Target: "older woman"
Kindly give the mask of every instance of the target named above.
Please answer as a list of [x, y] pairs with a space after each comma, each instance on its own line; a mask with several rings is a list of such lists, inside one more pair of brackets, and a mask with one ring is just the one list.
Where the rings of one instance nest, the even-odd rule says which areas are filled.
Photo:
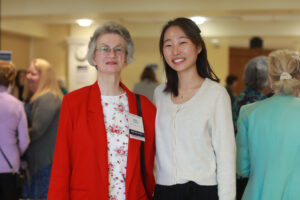
[[17, 99], [8, 93], [8, 86], [13, 82], [16, 75], [16, 69], [14, 65], [5, 61], [0, 60], [0, 124], [0, 190], [0, 199], [11, 200], [17, 200], [17, 192], [15, 172], [18, 172], [20, 165], [20, 157], [24, 152], [28, 146], [29, 142], [29, 137], [28, 133], [26, 116], [24, 110], [23, 104]]
[[261, 100], [266, 98], [264, 91], [269, 85], [268, 81], [267, 68], [267, 57], [265, 56], [259, 56], [252, 59], [246, 64], [243, 75], [243, 81], [246, 87], [241, 93], [237, 96], [233, 105], [233, 120], [235, 128], [235, 132], [236, 130], [236, 124], [241, 106]]
[[270, 53], [268, 57], [268, 73], [271, 79], [275, 95], [267, 99], [248, 105], [242, 107], [238, 121], [237, 146], [238, 150], [237, 159], [237, 170], [238, 174], [244, 177], [250, 177], [242, 200], [270, 199], [275, 200], [298, 200], [300, 196], [299, 184], [300, 186], [300, 131], [299, 117], [300, 109], [300, 99], [295, 97], [299, 95], [300, 83], [300, 59], [298, 53], [290, 50], [278, 50]]
[[28, 162], [31, 176], [29, 184], [25, 185], [23, 192], [23, 198], [40, 199], [47, 198], [47, 194], [53, 157], [60, 110], [62, 96], [63, 96], [57, 84], [55, 74], [49, 62], [43, 59], [34, 59], [29, 66], [26, 77], [27, 80], [24, 94], [25, 100], [29, 102], [31, 109], [28, 113], [29, 129], [29, 133], [31, 141], [28, 149], [25, 154], [25, 158]]
[[[264, 93], [265, 89], [268, 88], [269, 84], [267, 72], [267, 56], [259, 56], [250, 60], [246, 65], [244, 69], [243, 80], [246, 87], [236, 98], [233, 105], [232, 109], [234, 126], [236, 134], [237, 130], [237, 121], [239, 114], [240, 108], [244, 105], [265, 99], [266, 95]], [[248, 178], [238, 177], [237, 182], [237, 200], [240, 200], [242, 196], [246, 186]]]
[[[133, 60], [133, 43], [127, 28], [115, 23], [108, 23], [96, 29], [89, 42], [88, 57], [89, 63], [98, 69], [98, 81], [91, 85], [65, 95], [62, 106], [58, 135], [48, 196], [48, 200], [83, 199], [126, 199], [130, 200], [139, 199], [144, 200], [151, 199], [155, 184], [153, 175], [154, 157], [154, 127], [156, 110], [152, 103], [142, 95], [140, 99], [143, 123], [137, 113], [137, 104], [135, 94], [129, 91], [124, 84], [120, 82], [122, 69]], [[141, 159], [140, 147], [143, 143], [144, 139], [144, 159]], [[140, 137], [136, 137], [136, 127], [143, 127], [139, 132]], [[146, 176], [144, 182], [142, 174]], [[141, 172], [143, 168], [145, 173]]]

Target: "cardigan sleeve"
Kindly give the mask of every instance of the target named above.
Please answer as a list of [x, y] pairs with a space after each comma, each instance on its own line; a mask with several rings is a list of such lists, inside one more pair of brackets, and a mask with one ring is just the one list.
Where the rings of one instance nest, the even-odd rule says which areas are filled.
[[221, 88], [225, 90], [220, 90], [216, 100], [216, 104], [212, 114], [212, 123], [211, 127], [212, 131], [212, 139], [213, 147], [215, 152], [217, 169], [217, 173], [218, 193], [220, 200], [234, 200], [236, 192], [236, 173], [235, 169], [236, 155], [236, 148], [234, 136], [230, 98], [224, 88]]
[[68, 200], [70, 196], [69, 195], [70, 190], [69, 189], [70, 185], [69, 184], [70, 180], [71, 168], [70, 143], [71, 143], [70, 139], [70, 135], [72, 132], [72, 118], [70, 113], [70, 109], [69, 109], [67, 96], [65, 96], [62, 105], [58, 130], [55, 150], [54, 157], [51, 174], [48, 195], [48, 200]]
[[249, 157], [248, 138], [248, 130], [247, 117], [246, 119], [247, 114], [246, 113], [247, 106], [243, 106], [241, 109], [239, 117], [237, 123], [238, 130], [236, 138], [237, 150], [237, 163], [236, 161], [237, 171], [238, 175], [245, 177], [248, 177], [250, 172], [250, 161]]
[[53, 120], [57, 115], [60, 110], [61, 102], [59, 99], [52, 94], [51, 93], [47, 93], [39, 98], [33, 103], [33, 107], [31, 115], [32, 117], [32, 125], [29, 129], [29, 133], [31, 142], [33, 142], [40, 138], [42, 135], [46, 133], [46, 132]]
[[23, 104], [21, 104], [19, 110], [20, 115], [20, 119], [18, 125], [18, 136], [19, 144], [18, 142], [19, 148], [21, 155], [24, 153], [28, 146], [30, 141], [28, 132], [27, 123], [26, 115], [24, 109]]

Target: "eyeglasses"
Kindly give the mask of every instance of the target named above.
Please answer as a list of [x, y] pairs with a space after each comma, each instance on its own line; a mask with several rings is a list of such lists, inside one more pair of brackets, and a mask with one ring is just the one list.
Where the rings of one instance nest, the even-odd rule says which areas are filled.
[[108, 46], [106, 45], [102, 45], [104, 46], [101, 46], [98, 48], [95, 49], [101, 54], [105, 55], [109, 55], [111, 52], [112, 51], [113, 51], [115, 55], [122, 55], [124, 53], [124, 49], [120, 46], [115, 47], [112, 49]]

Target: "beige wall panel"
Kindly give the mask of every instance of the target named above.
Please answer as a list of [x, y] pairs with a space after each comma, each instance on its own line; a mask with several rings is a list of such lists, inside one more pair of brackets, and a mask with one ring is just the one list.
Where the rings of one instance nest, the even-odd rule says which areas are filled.
[[13, 33], [23, 35], [30, 37], [42, 38], [46, 38], [49, 36], [48, 27], [46, 24], [39, 23], [32, 20], [14, 19], [4, 19], [6, 20], [2, 20], [1, 27], [2, 30]]
[[32, 49], [33, 47], [32, 59], [35, 58], [43, 58], [49, 61], [53, 67], [54, 67], [57, 78], [60, 77], [65, 77], [67, 80], [67, 68], [68, 50], [66, 38], [69, 36], [70, 29], [68, 25], [50, 25], [49, 28], [49, 38], [47, 39], [35, 39], [33, 40]]
[[134, 62], [126, 67], [123, 71], [122, 74], [122, 80], [125, 85], [131, 90], [133, 89], [135, 83], [139, 82], [140, 78], [140, 76], [146, 64], [153, 63], [155, 63], [159, 65], [159, 67], [157, 73], [157, 77], [158, 81], [162, 82], [163, 65], [161, 64], [158, 47], [158, 38], [133, 38], [135, 49]]
[[300, 44], [295, 44], [294, 46], [294, 50], [296, 50], [296, 51], [300, 52]]
[[227, 43], [225, 42], [220, 43], [222, 44], [214, 44], [207, 42], [206, 41], [206, 46], [208, 54], [208, 59], [211, 66], [213, 70], [220, 79], [221, 81], [219, 82], [223, 85], [225, 85], [225, 83], [226, 77], [229, 71], [229, 48]]
[[29, 52], [30, 46], [30, 39], [27, 37], [14, 34], [10, 33], [2, 32], [1, 39], [1, 50], [5, 50], [12, 51], [12, 60], [15, 64], [18, 69], [26, 69], [29, 65], [29, 58], [30, 50]]

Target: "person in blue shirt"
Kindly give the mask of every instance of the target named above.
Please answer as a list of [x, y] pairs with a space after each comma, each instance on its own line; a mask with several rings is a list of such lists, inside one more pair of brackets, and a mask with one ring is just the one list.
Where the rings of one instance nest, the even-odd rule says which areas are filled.
[[250, 177], [242, 198], [244, 200], [298, 200], [300, 197], [300, 136], [300, 125], [299, 121], [300, 105], [300, 98], [298, 98], [300, 87], [300, 58], [297, 52], [289, 50], [278, 50], [270, 53], [268, 57], [268, 73], [271, 80], [271, 86], [275, 93], [272, 97], [248, 105], [242, 106], [238, 120], [237, 126], [238, 130], [236, 139], [237, 147], [237, 174], [243, 177]]

